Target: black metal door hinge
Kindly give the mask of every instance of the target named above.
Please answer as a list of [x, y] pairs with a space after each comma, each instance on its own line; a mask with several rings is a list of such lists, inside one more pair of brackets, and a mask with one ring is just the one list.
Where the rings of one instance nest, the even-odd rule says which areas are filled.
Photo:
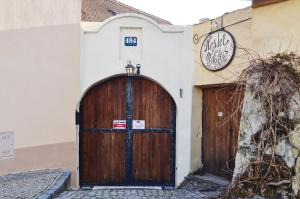
[[76, 119], [75, 118], [76, 122], [76, 125], [80, 125], [81, 121], [81, 116], [80, 112], [76, 111], [75, 117]]

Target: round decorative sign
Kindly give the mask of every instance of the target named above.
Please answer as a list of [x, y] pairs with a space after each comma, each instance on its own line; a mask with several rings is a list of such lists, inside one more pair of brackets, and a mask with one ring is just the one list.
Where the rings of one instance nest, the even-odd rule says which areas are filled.
[[234, 56], [235, 50], [235, 42], [233, 36], [228, 32], [223, 30], [219, 30], [208, 35], [205, 39], [202, 45], [200, 55], [202, 63], [208, 70], [215, 71], [220, 70], [226, 67], [230, 63]]

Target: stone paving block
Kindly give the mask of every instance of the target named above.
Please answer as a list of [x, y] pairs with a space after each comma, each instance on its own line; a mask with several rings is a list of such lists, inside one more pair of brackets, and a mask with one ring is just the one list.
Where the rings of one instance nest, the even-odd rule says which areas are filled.
[[153, 199], [207, 199], [220, 194], [220, 190], [224, 190], [226, 187], [207, 181], [196, 179], [189, 179], [184, 185], [179, 188], [174, 190], [140, 189], [101, 189], [85, 191], [66, 191], [61, 194], [58, 198], [62, 199], [67, 198], [90, 198], [113, 199]]
[[26, 172], [16, 173], [3, 176], [0, 176], [0, 198], [8, 198], [12, 199], [15, 198], [30, 199], [42, 197], [47, 199], [47, 194], [43, 195], [44, 192], [50, 188], [48, 187], [54, 183], [63, 175], [63, 171], [59, 170], [39, 170], [41, 171]]

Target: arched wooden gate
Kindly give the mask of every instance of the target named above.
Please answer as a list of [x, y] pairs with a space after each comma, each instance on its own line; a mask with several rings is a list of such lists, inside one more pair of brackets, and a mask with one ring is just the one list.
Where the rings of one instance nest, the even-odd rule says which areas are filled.
[[[80, 186], [90, 186], [101, 185], [110, 186], [114, 185], [137, 186], [175, 186], [175, 138], [176, 116], [176, 106], [174, 101], [170, 95], [162, 88], [157, 84], [152, 81], [139, 76], [129, 77], [123, 76], [113, 78], [96, 85], [89, 90], [83, 98], [80, 105], [80, 128], [79, 139], [80, 163], [79, 167], [80, 177]], [[142, 125], [145, 120], [145, 126]]]

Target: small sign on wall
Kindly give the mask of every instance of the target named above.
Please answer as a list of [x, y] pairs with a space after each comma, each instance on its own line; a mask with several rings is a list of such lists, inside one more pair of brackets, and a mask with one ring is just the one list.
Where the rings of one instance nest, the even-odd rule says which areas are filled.
[[142, 35], [143, 29], [140, 27], [121, 27], [120, 30], [120, 37], [119, 41], [120, 41], [119, 59], [126, 60], [139, 60], [142, 58], [143, 50], [143, 40]]
[[145, 129], [145, 120], [133, 120], [132, 123], [132, 129]]
[[125, 37], [125, 46], [137, 46], [137, 37]]
[[126, 129], [126, 120], [113, 120], [113, 129]]
[[12, 132], [0, 132], [0, 158], [9, 157], [13, 156], [14, 152], [14, 133]]
[[235, 41], [232, 35], [228, 32], [224, 30], [220, 30], [209, 34], [204, 40], [201, 48], [200, 55], [201, 61], [204, 67], [209, 70], [212, 71], [217, 71], [223, 69], [230, 64], [230, 63], [234, 57], [236, 45], [235, 47]]
[[223, 24], [222, 23], [223, 17], [219, 17], [217, 18], [212, 20], [211, 23], [211, 29], [212, 31], [216, 31], [222, 28]]

